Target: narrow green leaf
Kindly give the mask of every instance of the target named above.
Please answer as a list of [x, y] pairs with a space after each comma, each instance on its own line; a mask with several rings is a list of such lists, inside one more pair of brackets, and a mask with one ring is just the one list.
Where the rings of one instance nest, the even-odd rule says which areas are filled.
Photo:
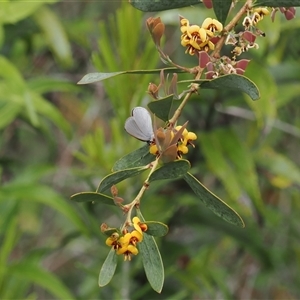
[[217, 215], [226, 221], [232, 224], [240, 227], [244, 227], [245, 225], [242, 219], [236, 211], [234, 210], [219, 198], [211, 192], [203, 185], [192, 175], [189, 173], [183, 176], [185, 180], [189, 185], [194, 192], [204, 204], [208, 208], [214, 212]]
[[146, 12], [151, 12], [167, 10], [178, 8], [185, 7], [197, 4], [201, 3], [200, 2], [199, 0], [150, 0], [146, 1], [134, 0], [129, 0], [130, 4], [137, 9]]
[[149, 151], [149, 144], [148, 146], [147, 144], [142, 147], [126, 155], [117, 161], [116, 162], [113, 167], [112, 170], [114, 172], [130, 168], [137, 167], [145, 166], [155, 160], [155, 158]]
[[276, 152], [270, 148], [263, 148], [256, 154], [256, 159], [259, 165], [265, 168], [274, 175], [282, 177], [289, 180], [293, 183], [300, 184], [300, 168], [292, 161], [287, 157], [281, 154]]
[[251, 97], [252, 100], [256, 100], [260, 98], [260, 94], [256, 84], [246, 77], [241, 75], [233, 74], [227, 74], [229, 75], [224, 75], [215, 79], [211, 80], [185, 80], [177, 82], [179, 83], [190, 83], [192, 82], [199, 83], [202, 88], [207, 89], [236, 89], [241, 91], [247, 94]]
[[17, 104], [18, 103], [10, 102], [0, 103], [0, 129], [4, 128], [5, 127], [13, 121], [20, 112], [22, 110], [22, 106]]
[[[152, 288], [159, 293], [161, 292], [163, 286], [164, 280], [164, 269], [162, 259], [158, 248], [155, 239], [151, 236], [147, 234], [143, 234], [143, 241], [139, 245], [139, 249], [142, 256], [142, 260], [146, 275], [147, 278]], [[146, 223], [141, 211], [137, 208], [137, 214], [141, 221]]]
[[144, 268], [147, 278], [151, 286], [156, 292], [160, 293], [162, 289], [164, 281], [164, 269], [162, 259], [154, 237], [144, 233], [142, 243], [139, 243], [139, 250], [141, 254]]
[[[3, 0], [1, 4], [0, 17], [1, 23], [7, 23], [12, 24], [17, 22], [29, 16], [35, 12], [40, 6], [44, 4], [42, 1], [27, 1], [20, 0], [16, 1], [5, 1], [5, 5], [3, 5]], [[53, 3], [59, 1], [57, 0], [51, 0]]]
[[108, 196], [107, 195], [95, 192], [79, 192], [81, 193], [77, 193], [71, 196], [71, 200], [73, 200], [77, 202], [97, 202], [109, 205], [111, 205], [115, 206], [115, 204], [113, 198]]
[[223, 1], [217, 0], [212, 0], [213, 4], [213, 8], [217, 19], [224, 25], [229, 11], [230, 7], [232, 3], [232, 0], [221, 0]]
[[29, 118], [33, 126], [37, 127], [39, 124], [39, 122], [35, 106], [34, 105], [34, 101], [33, 101], [31, 93], [29, 91], [25, 91], [24, 94], [24, 102], [26, 106], [28, 112]]
[[148, 222], [144, 222], [148, 227], [147, 231], [144, 233], [146, 234], [157, 237], [161, 237], [166, 235], [168, 233], [169, 229], [167, 225], [163, 223], [155, 221], [146, 221]]
[[25, 262], [24, 260], [18, 263], [11, 266], [8, 271], [9, 273], [9, 277], [16, 276], [22, 279], [22, 280], [30, 282], [32, 284], [37, 284], [45, 289], [56, 298], [61, 299], [75, 299], [75, 297], [71, 294], [69, 290], [54, 274], [42, 269], [42, 268], [31, 263]]
[[5, 93], [6, 98], [10, 98], [17, 106], [22, 105], [26, 108], [29, 118], [31, 122], [35, 127], [39, 124], [38, 119], [36, 111], [36, 106], [35, 106], [30, 92], [27, 87], [22, 75], [16, 67], [8, 60], [4, 57], [0, 56], [0, 76], [7, 80], [3, 82], [5, 86], [6, 85], [9, 90], [8, 93]]
[[111, 280], [115, 272], [117, 265], [117, 256], [115, 251], [112, 247], [106, 259], [103, 264], [101, 269], [99, 275], [98, 283], [100, 287], [102, 287], [108, 284]]
[[65, 79], [61, 78], [59, 79], [48, 77], [36, 77], [31, 79], [26, 83], [28, 83], [28, 87], [37, 93], [42, 94], [54, 91], [65, 92], [76, 92], [80, 91], [80, 87], [76, 86], [73, 81], [69, 81]]
[[97, 192], [102, 192], [106, 190], [115, 184], [116, 184], [130, 177], [136, 176], [137, 175], [148, 169], [148, 168], [144, 166], [142, 167], [138, 167], [127, 169], [121, 170], [110, 174], [103, 178], [103, 179], [100, 183], [97, 189]]
[[153, 101], [148, 104], [148, 107], [155, 116], [162, 120], [166, 122], [168, 121], [170, 116], [170, 112], [172, 108], [173, 103], [173, 99], [174, 95], [170, 95], [166, 97], [158, 100]]
[[15, 216], [11, 215], [11, 217], [7, 224], [5, 224], [6, 226], [5, 230], [5, 234], [2, 239], [1, 243], [0, 252], [0, 281], [1, 283], [5, 270], [6, 266], [9, 260], [8, 258], [12, 251], [15, 245], [17, 238], [17, 224], [18, 226], [17, 212], [15, 212]]
[[287, 7], [300, 6], [300, 0], [258, 0], [253, 3], [253, 6], [260, 6], [277, 7]]
[[176, 179], [181, 177], [186, 174], [189, 169], [190, 169], [190, 165], [189, 161], [185, 160], [175, 160], [177, 161], [170, 162], [165, 164], [161, 167], [153, 172], [149, 178], [149, 182], [156, 181], [154, 180], [171, 179]]
[[27, 199], [40, 203], [42, 203], [54, 209], [58, 212], [62, 214], [70, 220], [79, 230], [85, 234], [90, 234], [86, 226], [72, 205], [71, 205], [50, 187], [39, 184], [35, 182], [30, 183], [26, 182], [23, 183], [13, 182], [12, 183], [2, 186], [0, 190], [0, 202], [9, 199], [15, 199], [19, 201], [23, 201]]
[[102, 73], [98, 73], [98, 72], [86, 74], [77, 84], [87, 84], [96, 82], [104, 80], [121, 74], [126, 74], [126, 71], [120, 71], [120, 72]]
[[159, 74], [163, 69], [165, 74], [174, 73], [182, 73], [183, 71], [179, 69], [175, 68], [166, 68], [162, 69], [142, 70], [133, 70], [114, 72], [106, 73], [98, 72], [86, 74], [78, 83], [79, 84], [87, 84], [96, 82], [100, 81], [116, 76], [123, 74]]
[[73, 63], [71, 48], [67, 35], [60, 21], [55, 13], [51, 11], [51, 9], [46, 6], [42, 6], [39, 10], [35, 12], [34, 17], [35, 21], [42, 30], [44, 34], [46, 40], [53, 52], [61, 63], [66, 66], [70, 67]]
[[247, 75], [255, 80], [255, 82], [259, 89], [261, 97], [259, 101], [252, 101], [248, 97], [244, 97], [256, 116], [258, 124], [261, 128], [265, 125], [265, 122], [268, 122], [268, 127], [273, 123], [277, 113], [277, 101], [273, 100], [278, 97], [278, 85], [275, 80], [273, 74], [269, 70], [265, 68], [261, 68], [260, 72], [257, 72], [257, 69], [261, 67], [258, 62], [253, 61], [247, 68]]
[[31, 92], [31, 94], [32, 100], [37, 111], [37, 112], [50, 120], [57, 126], [62, 130], [63, 130], [66, 135], [70, 136], [71, 132], [71, 128], [70, 124], [62, 114], [58, 108], [38, 94], [34, 92]]
[[201, 144], [201, 148], [206, 160], [206, 162], [211, 172], [213, 173], [220, 179], [229, 195], [232, 199], [237, 200], [241, 196], [242, 192], [238, 179], [236, 175], [236, 171], [232, 167], [232, 163], [228, 162], [226, 155], [224, 155], [222, 147], [223, 147], [222, 142], [224, 138], [219, 138], [217, 134], [213, 131], [208, 133], [201, 133], [198, 137]]
[[[238, 181], [243, 189], [247, 192], [249, 196], [252, 200], [257, 210], [261, 213], [263, 213], [264, 204], [261, 197], [259, 185], [256, 171], [256, 167], [253, 159], [253, 155], [242, 141], [230, 128], [225, 129], [215, 130], [213, 134], [217, 140], [221, 141], [220, 146], [223, 156], [229, 160]], [[224, 181], [227, 180], [225, 175]]]

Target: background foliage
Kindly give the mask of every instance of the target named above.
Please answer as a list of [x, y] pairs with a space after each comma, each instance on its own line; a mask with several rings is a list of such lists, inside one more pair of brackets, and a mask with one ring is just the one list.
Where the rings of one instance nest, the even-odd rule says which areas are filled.
[[[300, 46], [299, 42], [300, 26], [299, 17], [287, 23], [278, 16], [273, 24], [265, 17], [260, 28], [267, 34], [259, 40], [260, 50], [248, 52], [252, 60], [245, 74], [259, 86], [261, 99], [254, 102], [241, 93], [218, 90], [202, 90], [201, 95], [192, 97], [182, 118], [199, 137], [195, 150], [189, 154], [193, 173], [211, 190], [239, 212], [246, 224], [246, 229], [236, 228], [213, 215], [201, 204], [183, 181], [153, 183], [142, 203], [145, 216], [148, 220], [154, 218], [169, 225], [171, 233], [158, 240], [166, 270], [166, 280], [161, 296], [152, 291], [146, 279], [138, 257], [130, 263], [119, 264], [116, 275], [109, 286], [99, 289], [97, 282], [99, 270], [109, 250], [99, 229], [102, 222], [118, 225], [122, 215], [117, 209], [102, 207], [88, 203], [79, 204], [69, 201], [70, 195], [83, 190], [96, 190], [98, 182], [109, 172], [117, 159], [141, 146], [141, 142], [130, 137], [124, 132], [123, 125], [133, 106], [147, 104], [150, 100], [145, 92], [150, 81], [159, 82], [158, 76], [142, 75], [121, 76], [91, 86], [76, 86], [76, 82], [87, 72], [153, 68], [159, 65], [158, 55], [144, 24], [146, 18], [153, 14], [143, 14], [125, 2], [61, 2], [46, 4], [41, 2], [6, 1], [0, 3], [0, 167], [1, 175], [0, 198], [0, 299], [124, 299], [253, 298], [293, 299], [300, 297], [300, 251], [299, 237], [300, 217], [299, 201], [300, 173], [299, 141], [300, 137]], [[193, 58], [187, 57], [179, 42], [178, 13], [195, 22], [208, 16], [213, 17], [213, 11], [197, 5], [197, 9], [190, 8], [168, 11], [159, 14], [163, 21], [168, 24], [165, 48], [174, 61], [191, 66], [195, 65]], [[126, 199], [131, 199], [139, 187], [139, 177], [118, 184], [119, 194]]]

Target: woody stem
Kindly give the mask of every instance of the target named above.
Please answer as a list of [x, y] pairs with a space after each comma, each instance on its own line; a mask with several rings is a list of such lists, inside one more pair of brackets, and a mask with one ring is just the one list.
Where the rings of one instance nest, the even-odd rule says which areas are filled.
[[[177, 109], [172, 117], [169, 121], [169, 126], [172, 128], [180, 116], [182, 111], [188, 100], [191, 96], [194, 93], [198, 91], [199, 87], [200, 86], [196, 83], [192, 83], [190, 91], [186, 94], [183, 100]], [[200, 79], [203, 69], [200, 69], [195, 77], [195, 81], [196, 80]]]
[[137, 195], [133, 201], [129, 204], [128, 205], [129, 208], [127, 212], [127, 216], [125, 221], [121, 229], [122, 232], [128, 224], [131, 224], [131, 216], [133, 208], [140, 204], [140, 201], [144, 193], [149, 186], [149, 181], [150, 177], [152, 174], [156, 169], [157, 168], [159, 159], [157, 158], [151, 165], [151, 169], [148, 175], [146, 180], [144, 182], [142, 187]]

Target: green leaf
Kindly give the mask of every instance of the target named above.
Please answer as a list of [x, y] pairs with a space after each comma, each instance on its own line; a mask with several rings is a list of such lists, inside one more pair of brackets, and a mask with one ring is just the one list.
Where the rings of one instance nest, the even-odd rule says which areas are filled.
[[[8, 60], [4, 57], [0, 55], [0, 76], [5, 79], [2, 86], [0, 87], [1, 93], [5, 94], [6, 99], [10, 99], [10, 102], [14, 103], [18, 106], [24, 106], [26, 109], [30, 120], [33, 125], [37, 126], [39, 122], [38, 121], [36, 110], [31, 93], [28, 89], [24, 80], [21, 74], [17, 68]], [[7, 91], [4, 90], [7, 89]]]
[[138, 167], [127, 169], [121, 170], [110, 174], [103, 178], [103, 179], [100, 183], [97, 189], [97, 192], [102, 192], [106, 190], [115, 184], [116, 184], [130, 177], [136, 176], [137, 175], [149, 168], [144, 166], [142, 167]]
[[228, 193], [230, 197], [236, 200], [242, 195], [242, 191], [237, 178], [236, 173], [232, 168], [231, 163], [228, 162], [222, 148], [223, 147], [222, 142], [224, 138], [220, 139], [218, 135], [213, 132], [205, 133], [201, 133], [198, 137], [201, 144], [201, 148], [206, 160], [208, 166], [211, 172], [213, 172], [222, 182]]
[[17, 104], [18, 103], [10, 102], [1, 103], [1, 99], [0, 101], [0, 129], [4, 128], [5, 127], [13, 121], [20, 112], [22, 110], [22, 106]]
[[[143, 239], [141, 243], [139, 243], [139, 250], [141, 254], [144, 268], [147, 278], [151, 286], [156, 292], [160, 293], [162, 289], [164, 281], [164, 269], [162, 259], [154, 237], [148, 234], [144, 234]], [[138, 209], [137, 213], [139, 217], [142, 221], [146, 223], [140, 211]]]
[[67, 81], [67, 80], [63, 78], [59, 79], [48, 77], [38, 77], [30, 79], [27, 83], [28, 83], [28, 87], [37, 93], [42, 94], [54, 91], [65, 92], [76, 92], [81, 91], [79, 87], [75, 85], [73, 81]]
[[70, 44], [66, 33], [60, 21], [54, 12], [52, 12], [48, 7], [44, 6], [39, 9], [39, 10], [35, 12], [34, 16], [35, 22], [39, 25], [43, 32], [46, 40], [53, 52], [62, 64], [69, 67], [73, 64], [73, 60], [72, 55]]
[[265, 148], [260, 150], [256, 156], [256, 159], [259, 165], [265, 168], [275, 176], [279, 176], [291, 181], [293, 183], [300, 184], [300, 168], [292, 161], [287, 157], [281, 154], [276, 152], [270, 148]]
[[29, 199], [36, 202], [45, 204], [54, 209], [59, 213], [63, 214], [66, 217], [82, 232], [88, 236], [89, 232], [86, 226], [74, 208], [70, 203], [66, 202], [61, 196], [48, 186], [42, 185], [35, 182], [27, 183], [29, 182], [20, 183], [16, 182], [12, 182], [8, 184], [1, 187], [0, 192], [0, 202], [5, 201], [8, 199], [15, 199], [19, 201], [23, 201]]
[[182, 73], [183, 71], [176, 68], [166, 68], [162, 69], [142, 70], [132, 70], [115, 72], [105, 73], [100, 73], [98, 72], [86, 74], [78, 83], [79, 84], [87, 84], [96, 82], [104, 80], [113, 77], [123, 74], [159, 74], [163, 69], [165, 74], [174, 73]]
[[217, 0], [212, 0], [213, 4], [213, 8], [217, 19], [224, 25], [229, 11], [232, 3], [232, 0], [221, 0], [223, 1]]
[[232, 224], [240, 227], [244, 227], [245, 225], [242, 219], [236, 211], [235, 211], [229, 206], [219, 198], [211, 192], [203, 185], [192, 175], [188, 172], [184, 177], [184, 179], [189, 185], [194, 192], [204, 204], [208, 208], [214, 212], [217, 215], [226, 221]]
[[[12, 24], [17, 22], [25, 18], [26, 18], [36, 11], [40, 6], [44, 4], [44, 2], [42, 1], [26, 1], [21, 0], [17, 1], [2, 1], [1, 5], [0, 16], [1, 23], [7, 23]], [[51, 0], [53, 3], [59, 1], [57, 0]]]
[[118, 72], [102, 73], [98, 73], [98, 72], [86, 74], [77, 84], [87, 84], [96, 82], [104, 80], [109, 78], [114, 77], [121, 74], [126, 74], [126, 71], [122, 71]]
[[98, 283], [100, 287], [102, 287], [108, 284], [111, 280], [115, 272], [117, 265], [117, 256], [115, 251], [112, 247], [106, 259], [103, 264], [101, 269], [99, 275]]
[[95, 192], [79, 192], [81, 193], [77, 193], [71, 196], [71, 200], [73, 200], [77, 202], [97, 202], [109, 205], [114, 205], [115, 207], [114, 199], [111, 197], [107, 196], [107, 195]]
[[256, 84], [246, 77], [241, 75], [233, 74], [227, 74], [229, 75], [224, 75], [215, 79], [209, 80], [185, 80], [177, 82], [179, 83], [192, 83], [192, 82], [200, 84], [201, 88], [208, 89], [236, 89], [241, 91], [249, 95], [252, 99], [252, 100], [256, 100], [260, 98], [260, 94]]
[[139, 243], [139, 250], [141, 254], [144, 268], [147, 278], [151, 286], [156, 292], [160, 293], [162, 289], [164, 281], [164, 269], [162, 259], [154, 237], [146, 234], [144, 234], [143, 239], [141, 243]]
[[173, 99], [174, 95], [169, 95], [168, 97], [162, 98], [158, 100], [153, 101], [148, 104], [148, 107], [155, 116], [162, 120], [166, 122], [169, 120], [170, 112], [172, 108], [173, 103]]
[[287, 7], [300, 6], [300, 0], [258, 0], [253, 3], [253, 6], [260, 6], [277, 7]]
[[113, 167], [112, 170], [114, 172], [130, 168], [137, 167], [145, 166], [155, 160], [155, 158], [149, 151], [149, 145], [147, 144], [142, 147], [126, 155], [117, 161], [116, 162]]
[[[261, 96], [260, 101], [252, 101], [245, 94], [245, 98], [248, 104], [256, 115], [257, 121], [260, 127], [262, 127], [268, 122], [267, 126], [271, 126], [276, 116], [277, 110], [277, 101], [274, 101], [274, 99], [278, 98], [278, 85], [275, 80], [272, 73], [266, 68], [262, 68], [257, 62], [253, 61], [247, 68], [247, 74], [249, 77], [254, 79], [259, 89]], [[258, 68], [261, 68], [260, 72], [257, 72]]]
[[197, 4], [201, 3], [200, 2], [199, 0], [149, 0], [145, 1], [135, 0], [129, 0], [130, 4], [137, 9], [146, 12], [150, 12], [168, 10], [178, 8], [185, 7]]
[[18, 227], [17, 229], [18, 224], [17, 213], [16, 209], [12, 210], [14, 211], [15, 215], [10, 215], [10, 218], [7, 223], [5, 227], [5, 234], [2, 239], [1, 243], [0, 252], [0, 275], [1, 275], [0, 280], [1, 282], [1, 277], [2, 277], [8, 261], [9, 261], [9, 257], [11, 253], [12, 252], [16, 242], [18, 234]]
[[[164, 268], [162, 259], [154, 237], [146, 234], [143, 234], [143, 241], [139, 245], [139, 249], [142, 256], [142, 260], [146, 275], [147, 278], [151, 286], [156, 292], [160, 293], [162, 289], [164, 281]], [[146, 223], [141, 211], [137, 208], [137, 214], [142, 222]]]
[[181, 177], [187, 173], [187, 172], [190, 168], [191, 167], [189, 161], [185, 160], [175, 160], [177, 161], [170, 162], [165, 164], [161, 167], [153, 172], [149, 178], [149, 182], [156, 181], [154, 180], [171, 179], [176, 179]]
[[56, 107], [51, 103], [38, 94], [34, 92], [31, 92], [31, 96], [35, 107], [38, 113], [44, 116], [50, 120], [58, 127], [62, 130], [63, 130], [66, 135], [70, 136], [72, 131], [71, 132], [71, 128], [70, 124], [62, 114], [57, 107]]
[[145, 231], [145, 235], [146, 234], [153, 236], [160, 237], [164, 236], [168, 233], [169, 229], [167, 225], [163, 223], [155, 221], [146, 221], [148, 222], [144, 222], [148, 227], [147, 231]]
[[[264, 206], [261, 195], [256, 171], [256, 167], [253, 159], [253, 155], [242, 141], [230, 128], [227, 129], [215, 130], [213, 134], [217, 140], [222, 142], [218, 144], [222, 150], [222, 155], [229, 160], [236, 177], [242, 188], [247, 192], [249, 196], [252, 200], [255, 205], [256, 209], [262, 214]], [[225, 174], [224, 183], [227, 179]]]
[[24, 260], [9, 267], [8, 271], [9, 277], [16, 276], [21, 279], [29, 282], [32, 284], [36, 284], [42, 287], [46, 290], [56, 298], [61, 299], [75, 299], [75, 297], [71, 294], [69, 290], [54, 274], [50, 272], [45, 270], [38, 266], [36, 266], [32, 263], [24, 262]]

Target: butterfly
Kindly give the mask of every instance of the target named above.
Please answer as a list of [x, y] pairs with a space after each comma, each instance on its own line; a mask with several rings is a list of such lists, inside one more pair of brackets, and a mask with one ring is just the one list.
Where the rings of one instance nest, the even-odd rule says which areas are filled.
[[135, 107], [132, 111], [131, 115], [125, 122], [125, 130], [132, 136], [142, 141], [146, 142], [150, 144], [153, 140], [154, 139], [154, 135], [151, 116], [150, 115], [148, 111], [148, 110], [143, 107]]

